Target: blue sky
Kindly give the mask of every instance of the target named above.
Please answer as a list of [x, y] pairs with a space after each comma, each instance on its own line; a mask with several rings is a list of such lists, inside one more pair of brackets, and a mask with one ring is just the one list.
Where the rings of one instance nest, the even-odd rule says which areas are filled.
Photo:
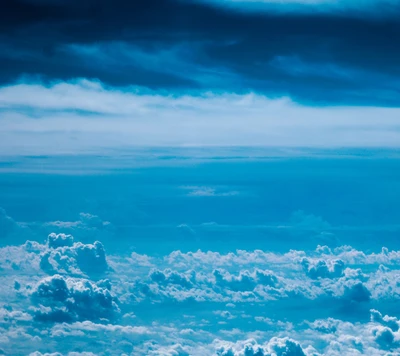
[[145, 0], [6, 0], [0, 12], [0, 286], [0, 355], [61, 356], [127, 355], [174, 356], [392, 356], [400, 354], [399, 272], [400, 194], [400, 3], [396, 0]]

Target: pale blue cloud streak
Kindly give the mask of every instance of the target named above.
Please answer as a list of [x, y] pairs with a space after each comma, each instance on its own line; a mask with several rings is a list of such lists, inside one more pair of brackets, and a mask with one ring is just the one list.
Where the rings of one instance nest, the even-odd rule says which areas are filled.
[[41, 83], [16, 84], [0, 88], [0, 103], [2, 130], [0, 134], [2, 154], [18, 154], [25, 150], [38, 153], [77, 152], [93, 149], [116, 148], [139, 146], [240, 146], [333, 147], [398, 147], [400, 142], [400, 108], [338, 106], [334, 107], [313, 107], [297, 104], [288, 97], [270, 98], [254, 93], [241, 95], [230, 93], [221, 94], [205, 93], [198, 95], [168, 95], [132, 88], [118, 89], [87, 80], [79, 80], [72, 82], [59, 82], [47, 86]]
[[400, 3], [396, 0], [193, 0], [191, 1], [206, 3], [219, 7], [225, 7], [233, 10], [249, 12], [265, 11], [275, 13], [301, 13], [314, 14], [329, 13], [339, 15], [347, 14], [352, 16], [367, 15], [374, 17], [389, 16], [396, 16], [393, 10], [400, 11]]

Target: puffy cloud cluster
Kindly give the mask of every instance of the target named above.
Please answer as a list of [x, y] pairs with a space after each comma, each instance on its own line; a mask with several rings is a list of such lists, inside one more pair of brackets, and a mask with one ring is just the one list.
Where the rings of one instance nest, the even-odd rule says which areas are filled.
[[371, 293], [368, 289], [362, 282], [358, 281], [351, 281], [350, 283], [346, 284], [344, 288], [343, 299], [353, 302], [365, 302], [369, 301], [371, 297]]
[[35, 319], [39, 321], [60, 322], [70, 322], [76, 320], [87, 320], [112, 319], [120, 312], [117, 304], [118, 300], [112, 295], [105, 282], [106, 287], [101, 286], [101, 283], [95, 283], [85, 279], [66, 278], [59, 275], [55, 275], [43, 279], [38, 283], [31, 296], [33, 302], [40, 306], [35, 312]]
[[395, 317], [387, 316], [389, 315], [382, 316], [382, 315], [378, 310], [372, 309], [371, 310], [371, 321], [374, 322], [379, 323], [383, 325], [388, 327], [395, 332], [399, 330], [400, 325], [400, 321]]
[[108, 266], [104, 248], [101, 242], [97, 241], [91, 244], [74, 243], [72, 235], [58, 234], [53, 233], [48, 236], [48, 248], [42, 255], [40, 265], [43, 270], [47, 272], [72, 272], [79, 273], [79, 271], [90, 274], [97, 273], [101, 273], [107, 270]]
[[382, 326], [380, 327], [375, 328], [374, 333], [376, 343], [383, 349], [391, 349], [396, 348], [400, 346], [400, 333], [396, 332], [387, 327]]
[[[307, 254], [303, 251], [291, 251], [285, 254], [281, 254], [259, 251], [240, 251], [224, 255], [217, 252], [196, 252], [184, 253], [177, 251], [164, 258], [160, 258], [134, 253], [128, 257], [114, 256], [106, 256], [103, 245], [99, 242], [84, 244], [74, 241], [72, 235], [54, 234], [49, 235], [46, 245], [30, 242], [18, 247], [11, 247], [0, 249], [0, 267], [7, 270], [36, 274], [35, 279], [42, 273], [68, 275], [78, 277], [104, 278], [104, 272], [122, 282], [117, 284], [117, 291], [125, 297], [133, 293], [136, 297], [136, 302], [143, 300], [166, 299], [183, 300], [241, 302], [263, 302], [273, 299], [293, 299], [301, 297], [310, 300], [329, 298], [355, 303], [374, 302], [385, 299], [398, 300], [400, 296], [400, 278], [394, 270], [376, 264], [357, 264], [360, 268], [354, 269], [349, 259], [337, 257], [350, 252], [354, 255], [360, 253], [348, 247], [332, 250], [326, 247], [318, 247], [316, 251]], [[17, 276], [16, 281], [17, 289], [23, 292], [26, 288]], [[372, 254], [366, 256], [371, 259]]]
[[399, 329], [400, 323], [396, 317], [392, 317], [387, 315], [383, 316], [379, 311], [372, 309], [371, 312], [371, 321], [378, 324], [372, 330], [374, 337], [375, 342], [383, 349], [387, 350], [391, 350], [400, 347], [400, 333]]
[[[395, 271], [381, 265], [358, 268], [346, 268], [343, 261], [336, 258], [324, 259], [306, 255], [300, 251], [290, 251], [291, 263], [287, 263], [288, 256], [276, 254], [276, 263], [271, 263], [274, 259], [270, 253], [265, 253], [270, 261], [248, 263], [244, 269], [241, 265], [232, 265], [231, 261], [238, 258], [236, 254], [221, 255], [214, 252], [199, 252], [183, 254], [179, 252], [173, 253], [179, 260], [167, 258], [158, 258], [135, 254], [124, 262], [111, 256], [109, 260], [115, 272], [129, 280], [128, 284], [121, 288], [121, 292], [130, 293], [152, 300], [162, 298], [173, 299], [177, 301], [192, 299], [199, 301], [260, 303], [271, 300], [298, 299], [324, 301], [333, 305], [339, 301], [352, 304], [379, 303], [384, 300], [400, 300], [400, 278]], [[182, 263], [182, 258], [193, 258], [195, 253], [196, 264], [198, 256], [206, 256], [203, 265], [195, 265], [193, 269], [187, 269], [189, 262]], [[255, 255], [262, 256], [257, 252], [243, 252], [239, 256]], [[210, 262], [210, 258], [222, 258], [214, 263]], [[216, 264], [225, 268], [213, 268]], [[153, 269], [155, 265], [164, 269]], [[140, 297], [137, 301], [144, 300]]]
[[48, 237], [48, 246], [51, 248], [55, 248], [69, 246], [69, 247], [73, 245], [73, 238], [71, 235], [51, 233]]
[[18, 310], [14, 310], [13, 307], [9, 306], [10, 305], [6, 305], [0, 308], [0, 326], [7, 326], [7, 324], [12, 324], [14, 323], [23, 321], [24, 322], [28, 322], [32, 320], [32, 316], [29, 313]]
[[324, 261], [326, 260], [311, 260], [305, 257], [301, 262], [301, 263], [307, 275], [308, 276], [313, 279], [324, 278], [337, 278], [343, 276], [344, 266], [344, 262], [339, 259]]
[[[154, 282], [160, 285], [176, 285], [180, 286], [184, 288], [192, 288], [193, 284], [188, 277], [184, 274], [168, 269], [162, 271], [154, 269], [150, 273], [150, 279]], [[193, 273], [191, 278], [195, 278], [195, 273]]]
[[218, 269], [213, 272], [215, 278], [215, 282], [217, 286], [230, 290], [237, 291], [249, 291], [254, 290], [257, 285], [261, 285], [265, 286], [274, 287], [278, 284], [278, 279], [273, 273], [269, 271], [265, 271], [257, 269], [253, 272], [249, 272], [248, 270], [241, 271], [237, 276], [233, 275], [228, 272]]
[[231, 273], [223, 269], [216, 269], [207, 273], [190, 270], [185, 272], [181, 272], [168, 268], [164, 270], [151, 269], [150, 273], [142, 278], [136, 278], [133, 283], [129, 283], [130, 287], [128, 292], [132, 292], [137, 296], [141, 295], [152, 300], [162, 298], [172, 299], [178, 301], [191, 300], [195, 300], [199, 302], [209, 301], [211, 302], [232, 301], [232, 300], [245, 302], [252, 301], [263, 301], [271, 299], [273, 297], [284, 296], [285, 292], [285, 285], [279, 281], [278, 277], [272, 272], [267, 270], [255, 269], [253, 271], [243, 270], [236, 274]]
[[300, 344], [296, 341], [286, 337], [284, 338], [273, 337], [269, 342], [263, 345], [260, 345], [253, 339], [235, 343], [218, 342], [216, 343], [222, 345], [217, 346], [216, 355], [221, 356], [307, 356]]
[[385, 247], [378, 253], [373, 252], [368, 254], [362, 251], [354, 249], [350, 246], [342, 246], [332, 249], [327, 246], [318, 246], [314, 252], [307, 252], [299, 250], [292, 250], [283, 254], [257, 250], [252, 251], [238, 250], [225, 254], [213, 251], [206, 252], [199, 250], [195, 252], [190, 252], [184, 253], [178, 250], [171, 253], [165, 257], [167, 263], [180, 267], [186, 267], [191, 266], [191, 268], [198, 267], [204, 268], [206, 266], [213, 268], [223, 267], [226, 268], [238, 266], [265, 265], [270, 269], [274, 266], [280, 268], [292, 268], [295, 263], [301, 264], [305, 257], [313, 266], [321, 260], [326, 263], [328, 270], [332, 267], [332, 261], [342, 261], [347, 267], [364, 265], [369, 266], [389, 265], [395, 266], [400, 264], [400, 251], [391, 251]]
[[[260, 251], [241, 251], [225, 254], [213, 251], [183, 253], [177, 250], [166, 257], [136, 254], [106, 256], [103, 245], [99, 242], [87, 244], [76, 242], [70, 234], [49, 234], [46, 244], [30, 241], [20, 246], [0, 248], [0, 268], [2, 268], [0, 297], [4, 304], [0, 311], [0, 348], [8, 355], [14, 349], [25, 355], [37, 351], [43, 354], [81, 352], [91, 352], [96, 355], [111, 354], [173, 355], [276, 356], [356, 355], [365, 354], [376, 356], [395, 354], [400, 350], [399, 323], [396, 306], [400, 297], [400, 278], [395, 268], [396, 252], [387, 250], [369, 254], [346, 247], [332, 249], [321, 245], [314, 252], [293, 251], [283, 254]], [[394, 316], [383, 315], [377, 310], [382, 310]]]

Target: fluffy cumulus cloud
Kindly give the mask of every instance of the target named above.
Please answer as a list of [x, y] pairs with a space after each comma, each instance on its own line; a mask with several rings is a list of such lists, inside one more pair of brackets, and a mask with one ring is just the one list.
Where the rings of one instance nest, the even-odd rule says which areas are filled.
[[215, 279], [215, 284], [220, 287], [230, 289], [228, 290], [240, 291], [253, 290], [258, 285], [262, 285], [269, 286], [273, 287], [278, 284], [278, 279], [273, 273], [269, 271], [257, 270], [250, 272], [246, 270], [242, 271], [236, 276], [222, 270], [216, 270], [213, 272]]
[[155, 282], [162, 285], [172, 284], [173, 285], [177, 285], [185, 288], [189, 288], [193, 285], [189, 277], [184, 274], [173, 271], [169, 269], [163, 271], [157, 270], [152, 270], [150, 273], [150, 279]]
[[48, 237], [48, 248], [41, 256], [40, 266], [45, 272], [54, 271], [68, 271], [70, 272], [75, 271], [79, 273], [79, 271], [90, 274], [97, 273], [101, 273], [107, 270], [108, 266], [104, 248], [101, 242], [96, 241], [92, 244], [83, 244], [79, 242], [75, 243], [71, 235], [51, 233]]
[[306, 273], [309, 277], [313, 279], [322, 278], [337, 278], [343, 276], [344, 266], [344, 262], [341, 260], [331, 260], [327, 262], [324, 260], [309, 261], [311, 260], [304, 258], [301, 263], [303, 266]]
[[108, 281], [102, 281], [96, 284], [85, 279], [81, 279], [65, 278], [59, 275], [55, 275], [45, 278], [38, 283], [31, 296], [32, 301], [40, 307], [35, 312], [35, 319], [41, 321], [58, 322], [78, 320], [89, 320], [112, 319], [119, 311], [116, 298], [113, 297], [110, 291], [111, 287]]
[[391, 317], [387, 315], [383, 316], [382, 315], [379, 311], [372, 309], [371, 310], [371, 321], [376, 322], [388, 327], [395, 332], [399, 330], [399, 324], [400, 326], [399, 320], [395, 317]]
[[280, 338], [274, 337], [267, 343], [263, 345], [259, 345], [254, 339], [247, 340], [243, 342], [231, 343], [225, 343], [221, 342], [222, 346], [217, 346], [217, 350], [216, 354], [219, 356], [307, 356], [299, 343], [289, 338]]
[[389, 355], [400, 351], [399, 321], [396, 306], [400, 300], [399, 279], [396, 268], [400, 253], [386, 249], [376, 253], [367, 253], [345, 246], [332, 249], [326, 246], [319, 246], [313, 251], [292, 250], [286, 253], [241, 250], [225, 254], [211, 251], [184, 252], [175, 251], [166, 256], [144, 255], [136, 252], [128, 255], [107, 255], [101, 242], [83, 244], [67, 234], [51, 233], [45, 243], [29, 241], [22, 245], [0, 248], [1, 288], [0, 295], [3, 304], [0, 310], [0, 348], [7, 354], [16, 349], [21, 354], [51, 354], [57, 352], [64, 354], [113, 354], [253, 356], [281, 356], [296, 355], [305, 356], [350, 354]]
[[[92, 244], [84, 244], [80, 242], [75, 242], [71, 235], [51, 233], [48, 237], [47, 243], [43, 244], [33, 241], [28, 241], [24, 244], [19, 246], [7, 246], [0, 249], [0, 268], [5, 271], [14, 271], [15, 276], [30, 274], [45, 275], [51, 275], [59, 273], [74, 276], [90, 276], [102, 277], [110, 268], [108, 264], [104, 247], [101, 242], [96, 241]], [[17, 280], [15, 283], [15, 289], [20, 289], [21, 285]]]
[[59, 247], [70, 246], [69, 247], [73, 245], [73, 236], [64, 234], [59, 234], [51, 233], [48, 237], [48, 244], [50, 248], [55, 248]]

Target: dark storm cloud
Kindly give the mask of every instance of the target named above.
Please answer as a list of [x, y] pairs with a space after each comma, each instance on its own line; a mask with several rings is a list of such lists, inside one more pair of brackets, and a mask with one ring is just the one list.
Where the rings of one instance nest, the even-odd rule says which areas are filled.
[[38, 75], [46, 79], [68, 79], [78, 77], [97, 78], [111, 85], [136, 85], [159, 89], [179, 90], [198, 89], [233, 91], [237, 92], [255, 90], [271, 95], [288, 95], [302, 102], [398, 105], [400, 86], [400, 22], [394, 14], [377, 16], [366, 15], [344, 10], [340, 14], [325, 12], [243, 12], [214, 7], [207, 3], [160, 0], [136, 1], [107, 1], [19, 0], [6, 3], [0, 15], [0, 82], [5, 83], [14, 81], [23, 74]]

